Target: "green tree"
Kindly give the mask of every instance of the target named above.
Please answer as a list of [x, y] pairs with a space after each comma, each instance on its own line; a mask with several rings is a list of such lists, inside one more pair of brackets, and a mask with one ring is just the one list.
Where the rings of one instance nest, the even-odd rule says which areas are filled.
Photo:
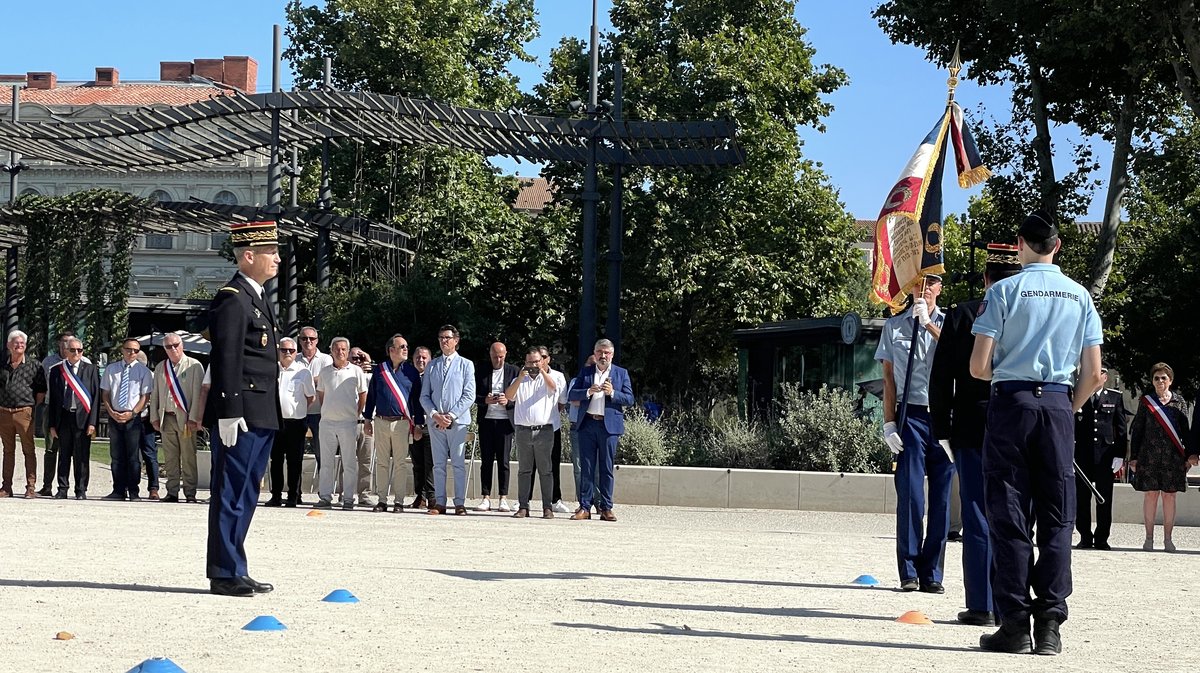
[[[794, 1], [734, 2], [730, 0], [616, 0], [610, 14], [614, 28], [600, 59], [610, 65], [617, 54], [624, 65], [624, 117], [635, 119], [733, 119], [747, 156], [744, 166], [722, 170], [637, 169], [626, 172], [623, 319], [626, 326], [622, 363], [640, 373], [640, 387], [669, 396], [701, 396], [730, 382], [735, 368], [731, 330], [765, 321], [842, 312], [865, 301], [848, 290], [852, 277], [867, 274], [854, 244], [859, 234], [819, 168], [803, 158], [795, 128], [804, 124], [818, 128], [831, 106], [822, 98], [847, 82], [842, 70], [813, 64], [814, 52], [794, 18]], [[583, 98], [587, 91], [585, 46], [579, 40], [564, 40], [552, 55], [548, 72], [528, 105], [539, 112], [563, 114], [569, 101]], [[552, 165], [547, 171], [562, 185], [562, 193], [582, 192], [580, 167]], [[611, 97], [612, 73], [608, 64], [601, 74], [602, 97]], [[601, 213], [600, 240], [606, 241], [607, 213]]]

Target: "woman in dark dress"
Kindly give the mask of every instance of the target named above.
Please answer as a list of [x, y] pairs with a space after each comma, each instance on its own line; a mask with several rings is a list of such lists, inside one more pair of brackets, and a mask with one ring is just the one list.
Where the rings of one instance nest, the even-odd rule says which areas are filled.
[[1151, 552], [1154, 547], [1154, 526], [1158, 501], [1161, 496], [1163, 514], [1164, 548], [1168, 553], [1177, 551], [1172, 539], [1176, 511], [1175, 494], [1186, 490], [1186, 475], [1189, 467], [1197, 464], [1196, 446], [1189, 447], [1190, 432], [1185, 401], [1179, 394], [1169, 391], [1173, 380], [1173, 371], [1165, 362], [1152, 366], [1151, 374], [1154, 390], [1141, 399], [1131, 428], [1131, 451], [1129, 467], [1135, 472], [1134, 488], [1144, 493], [1143, 511], [1146, 536], [1143, 549]]

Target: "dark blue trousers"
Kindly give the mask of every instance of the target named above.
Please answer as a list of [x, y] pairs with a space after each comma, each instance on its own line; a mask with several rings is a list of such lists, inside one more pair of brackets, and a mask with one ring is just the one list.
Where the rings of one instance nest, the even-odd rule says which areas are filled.
[[[1074, 416], [1067, 392], [1020, 390], [1003, 392], [995, 388], [989, 406], [983, 456], [986, 508], [993, 555], [992, 585], [995, 608], [1004, 624], [1028, 624], [1030, 617], [1066, 621], [1067, 613], [1066, 599], [1072, 591], [1070, 555], [1076, 508], [1076, 486], [1072, 463], [1074, 447]], [[1034, 559], [1034, 522], [1038, 557]], [[1031, 587], [1036, 598], [1030, 598]]]
[[146, 418], [142, 418], [143, 433], [140, 450], [142, 463], [144, 465], [147, 478], [147, 488], [155, 490], [159, 489], [159, 466], [156, 431]]
[[982, 449], [978, 447], [955, 447], [956, 470], [959, 477], [963, 543], [963, 571], [966, 607], [971, 610], [993, 611], [991, 582], [991, 570], [992, 558], [984, 495], [984, 479], [982, 463]]
[[243, 545], [259, 498], [261, 482], [266, 469], [276, 431], [252, 428], [245, 432], [239, 432], [236, 446], [223, 447], [217, 427], [210, 430], [212, 454], [211, 490], [207, 557], [207, 577], [212, 578], [227, 578], [247, 575], [247, 560]]
[[113, 493], [121, 496], [132, 497], [139, 497], [139, 490], [141, 467], [141, 447], [143, 439], [143, 424], [141, 418], [134, 416], [130, 421], [123, 423], [110, 420], [108, 427], [112, 476], [113, 480]]
[[[895, 484], [897, 493], [897, 558], [900, 581], [916, 578], [922, 583], [942, 581], [945, 549], [949, 527], [950, 496], [954, 465], [933, 437], [927, 407], [909, 405], [906, 422], [902, 434], [904, 449], [896, 458]], [[925, 527], [925, 480], [927, 476], [929, 481], [928, 525]]]
[[609, 434], [603, 422], [586, 416], [580, 423], [579, 434], [580, 468], [579, 490], [580, 510], [589, 511], [593, 503], [593, 494], [597, 494], [598, 500], [596, 504], [601, 512], [613, 509], [614, 475], [614, 465], [619, 436]]

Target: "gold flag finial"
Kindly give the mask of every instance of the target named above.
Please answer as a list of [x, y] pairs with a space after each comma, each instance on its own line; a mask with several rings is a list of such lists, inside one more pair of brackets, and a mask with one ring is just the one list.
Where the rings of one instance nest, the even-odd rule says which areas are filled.
[[962, 67], [962, 63], [960, 55], [960, 42], [956, 42], [955, 50], [949, 66], [950, 77], [947, 81], [948, 87], [948, 102], [953, 102], [956, 88], [959, 83], [959, 74]]

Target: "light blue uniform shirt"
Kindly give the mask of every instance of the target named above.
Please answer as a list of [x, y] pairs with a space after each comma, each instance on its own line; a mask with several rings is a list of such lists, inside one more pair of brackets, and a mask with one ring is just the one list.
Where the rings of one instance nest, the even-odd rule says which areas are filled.
[[[881, 333], [880, 341], [875, 354], [875, 360], [882, 362], [892, 362], [895, 388], [898, 402], [903, 401], [906, 373], [909, 361], [909, 347], [912, 342], [912, 332], [914, 323], [911, 307], [902, 313], [887, 320]], [[917, 405], [928, 405], [928, 388], [932, 364], [937, 343], [928, 329], [918, 326], [919, 334], [913, 359], [912, 378], [908, 385], [907, 403]], [[936, 326], [941, 327], [944, 320], [944, 313], [938, 308], [930, 318]]]
[[1083, 286], [1066, 277], [1055, 264], [1029, 264], [1016, 276], [997, 282], [988, 289], [972, 330], [972, 334], [988, 336], [995, 340], [993, 359], [993, 381], [1026, 381], [1071, 384], [1083, 349], [1103, 343], [1102, 327], [1092, 299]]

